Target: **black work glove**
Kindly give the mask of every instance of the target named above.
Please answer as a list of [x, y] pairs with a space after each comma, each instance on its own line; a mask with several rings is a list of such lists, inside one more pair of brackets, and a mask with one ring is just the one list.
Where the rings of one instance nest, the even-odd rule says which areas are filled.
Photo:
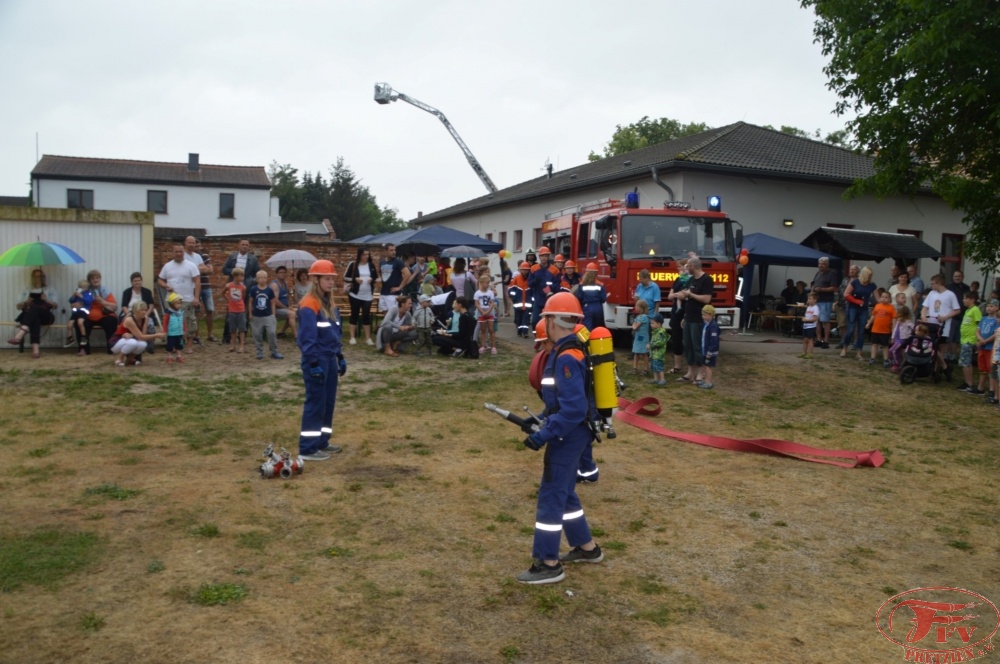
[[545, 445], [545, 441], [541, 440], [539, 432], [534, 432], [525, 439], [523, 443], [526, 447], [534, 451], [538, 451]]

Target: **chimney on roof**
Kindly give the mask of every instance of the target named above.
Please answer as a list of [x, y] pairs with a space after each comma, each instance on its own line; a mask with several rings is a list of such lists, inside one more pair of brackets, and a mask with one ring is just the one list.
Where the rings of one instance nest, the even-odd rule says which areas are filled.
[[200, 170], [199, 161], [199, 153], [189, 153], [187, 170], [191, 172], [197, 172]]
[[551, 180], [553, 173], [553, 166], [550, 162], [546, 164], [547, 178]]
[[417, 217], [420, 218], [423, 216], [423, 212], [422, 211], [418, 211], [417, 213]]

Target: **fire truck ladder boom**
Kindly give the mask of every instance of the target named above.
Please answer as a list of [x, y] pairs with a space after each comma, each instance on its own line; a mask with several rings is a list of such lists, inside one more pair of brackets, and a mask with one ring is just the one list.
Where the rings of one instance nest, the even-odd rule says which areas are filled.
[[464, 153], [469, 163], [479, 178], [486, 187], [490, 193], [496, 193], [497, 188], [473, 154], [443, 113], [439, 110], [425, 103], [392, 89], [387, 83], [375, 83], [375, 89], [374, 100], [380, 104], [386, 104], [398, 100], [404, 101], [418, 108], [434, 115], [441, 121]]

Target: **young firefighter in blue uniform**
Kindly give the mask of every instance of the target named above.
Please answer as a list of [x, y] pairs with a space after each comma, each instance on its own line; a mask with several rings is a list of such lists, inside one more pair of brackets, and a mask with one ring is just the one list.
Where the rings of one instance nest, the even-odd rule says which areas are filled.
[[332, 293], [337, 276], [331, 261], [321, 259], [313, 263], [308, 272], [312, 280], [309, 291], [298, 305], [298, 342], [301, 352], [301, 365], [306, 391], [299, 442], [300, 454], [303, 459], [317, 461], [330, 459], [330, 452], [340, 452], [342, 447], [329, 445], [339, 376], [343, 376], [347, 370], [347, 363], [342, 354], [342, 333], [340, 312], [332, 303]]
[[586, 328], [591, 331], [597, 327], [605, 327], [604, 304], [607, 299], [607, 292], [603, 284], [597, 280], [598, 266], [595, 262], [587, 263], [584, 275], [575, 294], [581, 304], [584, 314], [583, 323]]
[[514, 275], [509, 284], [507, 292], [514, 310], [514, 321], [519, 337], [527, 338], [531, 336], [530, 324], [531, 320], [532, 302], [529, 287], [528, 278], [530, 274], [530, 264], [525, 260], [519, 266], [518, 273]]
[[[589, 379], [584, 354], [573, 331], [583, 316], [578, 300], [570, 293], [559, 293], [549, 298], [542, 313], [546, 324], [547, 335], [553, 346], [541, 380], [542, 396], [548, 415], [541, 430], [530, 435], [523, 443], [532, 450], [544, 449], [544, 470], [538, 493], [533, 550], [534, 564], [516, 578], [520, 583], [543, 584], [559, 582], [565, 578], [562, 563], [579, 562], [599, 563], [604, 555], [592, 538], [580, 501], [575, 492], [577, 473], [581, 456], [594, 437], [590, 422], [594, 402], [586, 383]], [[558, 556], [563, 530], [572, 549], [566, 555]]]
[[558, 273], [554, 265], [550, 264], [551, 250], [544, 246], [539, 249], [538, 254], [540, 262], [532, 267], [528, 281], [533, 304], [532, 311], [531, 329], [535, 327], [540, 319], [542, 310], [548, 298], [558, 290], [560, 281], [557, 277]]

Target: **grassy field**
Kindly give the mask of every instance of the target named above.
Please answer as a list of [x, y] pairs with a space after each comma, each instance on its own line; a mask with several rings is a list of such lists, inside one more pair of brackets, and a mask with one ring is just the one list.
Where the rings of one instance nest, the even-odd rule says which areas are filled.
[[510, 351], [478, 361], [379, 357], [363, 346], [346, 349], [352, 366], [338, 397], [335, 439], [346, 451], [289, 481], [259, 479], [259, 454], [267, 443], [295, 448], [303, 392], [294, 349], [284, 345], [288, 361], [239, 364], [215, 347], [170, 370], [159, 355], [139, 369], [117, 370], [104, 358], [4, 356], [0, 371], [0, 496], [0, 662], [585, 662], [902, 661], [902, 652], [875, 631], [874, 613], [889, 595], [923, 586], [962, 586], [1000, 602], [998, 413], [977, 398], [925, 382], [905, 387], [885, 371], [826, 354], [807, 365], [784, 355], [725, 355], [712, 392], [674, 384], [651, 392], [633, 381], [626, 397], [654, 394], [665, 404], [659, 424], [681, 431], [755, 438], [781, 438], [827, 448], [880, 449], [889, 461], [883, 468], [846, 470], [774, 457], [719, 451], [660, 438], [620, 423], [618, 438], [596, 448], [602, 480], [579, 489], [585, 511], [607, 558], [602, 564], [571, 567], [563, 584], [526, 588], [512, 579], [529, 564], [540, 456], [522, 447], [520, 432], [481, 407], [486, 400], [515, 408], [539, 403], [525, 381], [529, 355]]

